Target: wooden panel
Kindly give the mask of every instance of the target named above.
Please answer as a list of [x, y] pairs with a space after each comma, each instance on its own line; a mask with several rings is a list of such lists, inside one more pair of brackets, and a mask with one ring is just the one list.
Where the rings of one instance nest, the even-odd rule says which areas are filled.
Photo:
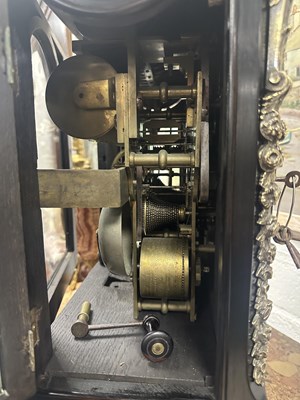
[[[0, 4], [0, 109], [1, 138], [0, 145], [0, 186], [0, 207], [1, 211], [0, 230], [1, 234], [0, 245], [1, 260], [0, 267], [0, 313], [1, 317], [0, 334], [1, 375], [3, 388], [0, 387], [0, 397], [8, 395], [13, 399], [23, 399], [35, 393], [35, 372], [42, 372], [51, 352], [50, 326], [44, 261], [41, 218], [39, 206], [38, 185], [36, 169], [37, 158], [35, 137], [32, 88], [30, 39], [28, 31], [32, 15], [35, 11], [30, 1], [26, 2], [2, 0]], [[31, 323], [36, 316], [36, 325]], [[38, 340], [34, 331], [38, 329]]]
[[[92, 314], [91, 323], [128, 322], [133, 320], [133, 290], [131, 282], [114, 282], [109, 286], [104, 286], [108, 276], [107, 270], [98, 264], [92, 270], [65, 308], [52, 325], [54, 354], [48, 366], [46, 373], [50, 380], [48, 390], [59, 390], [59, 381], [64, 389], [67, 382], [72, 385], [72, 379], [84, 379], [85, 392], [97, 388], [97, 395], [101, 390], [103, 380], [129, 382], [143, 386], [147, 384], [153, 384], [153, 390], [159, 390], [165, 393], [174, 389], [178, 395], [184, 393], [198, 394], [198, 399], [203, 388], [211, 386], [214, 367], [214, 335], [208, 310], [199, 311], [199, 320], [195, 323], [190, 323], [188, 314], [172, 313], [165, 316], [158, 314], [161, 322], [161, 329], [170, 333], [174, 341], [174, 352], [168, 360], [162, 363], [154, 364], [144, 358], [140, 348], [142, 339], [145, 333], [142, 328], [91, 333], [85, 340], [75, 340], [70, 331], [70, 327], [75, 320], [83, 300], [89, 300], [92, 305]], [[77, 391], [79, 386], [73, 387], [69, 386], [70, 391]], [[144, 391], [140, 386], [139, 391]]]
[[[33, 89], [30, 40], [32, 35], [30, 29], [34, 30], [36, 21], [31, 17], [39, 14], [36, 3], [32, 0], [24, 2], [17, 0], [9, 0], [9, 4], [12, 29], [11, 34], [13, 53], [13, 59], [15, 75], [14, 90], [14, 102], [15, 124], [17, 144], [18, 166], [20, 178], [20, 185], [19, 190], [21, 195], [22, 211], [22, 228], [25, 246], [27, 282], [29, 295], [29, 303], [33, 316], [37, 310], [38, 319], [37, 326], [39, 337], [35, 347], [36, 365], [37, 372], [43, 371], [52, 351], [49, 311], [44, 255], [41, 216], [39, 201], [39, 194], [37, 170], [37, 152], [33, 98]], [[39, 17], [42, 26], [47, 25], [43, 17]]]
[[[64, 400], [83, 400], [86, 395], [88, 400], [96, 399], [99, 400], [109, 400], [113, 399], [120, 400], [182, 400], [214, 400], [216, 399], [212, 388], [202, 386], [196, 383], [177, 381], [176, 383], [166, 381], [159, 383], [124, 382], [107, 380], [87, 379], [83, 379], [70, 377], [56, 376], [51, 379], [51, 392], [56, 394], [61, 393]], [[53, 396], [40, 393], [31, 400], [52, 400]]]
[[125, 168], [104, 170], [38, 170], [39, 181], [40, 201], [41, 207], [80, 208], [86, 208], [119, 207], [128, 201], [128, 193], [127, 178]]
[[259, 121], [257, 106], [261, 92], [261, 86], [263, 82], [264, 68], [263, 54], [266, 37], [264, 31], [267, 13], [263, 11], [263, 0], [230, 0], [226, 9], [225, 24], [228, 28], [224, 45], [225, 52], [222, 100], [222, 121], [220, 121], [219, 166], [216, 237], [217, 282], [218, 290], [215, 297], [217, 308], [217, 363], [219, 370], [216, 384], [217, 398], [221, 400], [236, 399], [250, 400], [257, 399], [266, 399], [264, 387], [251, 382], [251, 364], [249, 332], [249, 303], [254, 304], [254, 294], [250, 292], [252, 274], [254, 279], [255, 273], [251, 269], [253, 261], [252, 256], [257, 253], [253, 243], [256, 234], [254, 227], [254, 210], [260, 211], [255, 204], [257, 200], [257, 160]]

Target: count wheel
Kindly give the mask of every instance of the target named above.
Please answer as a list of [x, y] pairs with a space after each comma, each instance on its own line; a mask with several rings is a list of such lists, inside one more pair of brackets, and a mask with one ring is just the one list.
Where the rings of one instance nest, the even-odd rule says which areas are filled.
[[141, 349], [144, 356], [152, 362], [161, 362], [167, 359], [171, 354], [173, 350], [173, 341], [170, 335], [163, 331], [153, 331], [146, 334], [142, 341], [141, 345]]

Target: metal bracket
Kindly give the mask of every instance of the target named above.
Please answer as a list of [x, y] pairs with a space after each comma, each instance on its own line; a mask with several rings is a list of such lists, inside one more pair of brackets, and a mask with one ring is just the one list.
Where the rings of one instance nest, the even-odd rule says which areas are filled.
[[128, 74], [117, 74], [115, 78], [116, 98], [116, 107], [117, 129], [117, 140], [119, 144], [124, 143], [124, 138], [129, 136], [129, 131], [128, 100]]
[[112, 207], [120, 207], [128, 201], [128, 183], [125, 168], [105, 170], [38, 170], [40, 201], [40, 207], [47, 207], [74, 208], [81, 207], [93, 208]]
[[7, 78], [8, 83], [12, 85], [14, 84], [14, 70], [12, 54], [11, 41], [11, 35], [10, 28], [6, 27], [4, 31], [4, 53], [6, 62], [5, 66], [5, 70]]

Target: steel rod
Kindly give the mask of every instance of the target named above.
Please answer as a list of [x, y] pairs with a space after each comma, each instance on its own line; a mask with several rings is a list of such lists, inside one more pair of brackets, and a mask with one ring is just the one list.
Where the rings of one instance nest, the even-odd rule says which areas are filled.
[[143, 321], [139, 321], [141, 322], [126, 323], [120, 324], [108, 324], [92, 325], [88, 325], [88, 327], [89, 331], [102, 330], [118, 329], [123, 328], [135, 327], [139, 327], [143, 325]]

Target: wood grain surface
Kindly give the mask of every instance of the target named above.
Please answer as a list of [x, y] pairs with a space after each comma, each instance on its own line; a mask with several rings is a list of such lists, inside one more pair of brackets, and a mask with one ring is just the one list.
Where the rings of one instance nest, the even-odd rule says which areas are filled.
[[279, 332], [273, 329], [269, 347], [266, 384], [267, 400], [300, 400], [300, 344], [291, 339]]
[[[98, 380], [125, 382], [129, 383], [154, 384], [162, 389], [165, 384], [170, 388], [175, 385], [179, 391], [196, 395], [198, 390], [198, 396], [203, 392], [203, 388], [212, 387], [215, 353], [214, 337], [208, 311], [204, 310], [200, 314], [196, 323], [190, 323], [188, 315], [183, 314], [171, 313], [165, 316], [159, 315], [161, 322], [161, 329], [170, 333], [174, 341], [174, 352], [166, 362], [154, 364], [145, 359], [140, 350], [141, 341], [145, 333], [144, 328], [124, 329], [113, 331], [93, 332], [85, 339], [78, 340], [73, 337], [70, 331], [71, 325], [75, 321], [81, 305], [84, 300], [90, 301], [92, 305], [91, 323], [119, 323], [133, 321], [132, 302], [133, 295], [131, 282], [114, 282], [109, 286], [104, 286], [108, 278], [108, 274], [105, 268], [97, 264], [57, 318], [52, 325], [52, 331], [54, 354], [47, 368], [47, 374], [50, 378], [50, 390], [57, 384], [62, 386], [83, 378], [88, 392], [89, 384]], [[204, 390], [210, 396], [211, 390]]]

